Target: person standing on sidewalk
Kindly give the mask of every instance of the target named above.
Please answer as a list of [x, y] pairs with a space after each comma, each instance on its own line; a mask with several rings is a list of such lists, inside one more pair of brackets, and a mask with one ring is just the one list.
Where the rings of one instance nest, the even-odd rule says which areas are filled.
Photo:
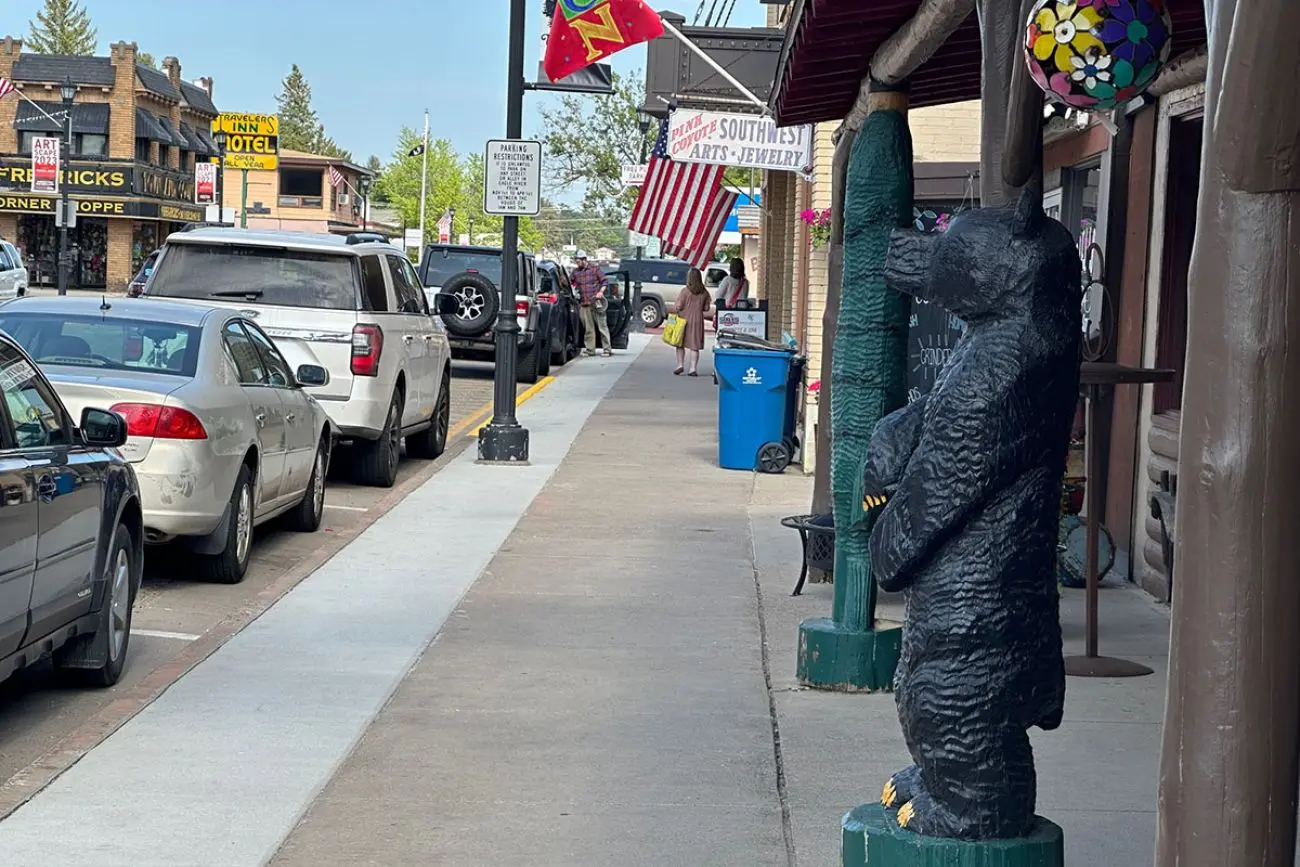
[[712, 317], [713, 313], [711, 302], [699, 269], [691, 268], [688, 273], [686, 287], [679, 295], [676, 302], [676, 315], [686, 321], [682, 344], [677, 349], [677, 365], [673, 375], [679, 375], [683, 373], [686, 363], [689, 362], [688, 376], [698, 376], [699, 357], [704, 344], [705, 332], [705, 320]]
[[746, 276], [744, 261], [739, 258], [732, 258], [729, 263], [729, 275], [720, 281], [715, 304], [717, 309], [733, 308], [740, 299], [747, 298], [749, 293], [749, 282]]
[[588, 263], [586, 251], [578, 250], [575, 257], [577, 266], [570, 281], [580, 294], [581, 305], [580, 314], [585, 333], [585, 354], [590, 357], [595, 355], [598, 330], [603, 348], [603, 354], [607, 357], [611, 355], [611, 341], [607, 317], [606, 282], [603, 272], [593, 264]]

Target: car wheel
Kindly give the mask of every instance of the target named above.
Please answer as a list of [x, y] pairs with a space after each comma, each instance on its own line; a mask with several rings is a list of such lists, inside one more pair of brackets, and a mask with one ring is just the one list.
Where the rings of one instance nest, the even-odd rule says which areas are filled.
[[517, 382], [525, 384], [533, 384], [538, 381], [540, 369], [539, 350], [543, 348], [535, 341], [529, 349], [520, 351], [517, 363]]
[[377, 440], [359, 444], [356, 467], [358, 480], [363, 484], [376, 487], [391, 488], [396, 483], [401, 437], [401, 393], [395, 391], [385, 423], [385, 429]]
[[[117, 683], [124, 669], [129, 647], [133, 608], [142, 565], [136, 561], [134, 539], [126, 525], [118, 524], [105, 563], [105, 594], [95, 632], [81, 636], [68, 643], [55, 654], [55, 664], [61, 672], [89, 685], [110, 688]], [[73, 664], [75, 660], [85, 657], [95, 641], [102, 641], [103, 653], [99, 664], [89, 668]]]
[[247, 465], [241, 465], [232, 493], [230, 511], [224, 550], [218, 554], [203, 557], [201, 562], [205, 576], [216, 583], [235, 584], [243, 581], [250, 558], [254, 523], [253, 477]]
[[459, 303], [457, 312], [441, 316], [447, 331], [456, 336], [467, 337], [479, 336], [490, 328], [500, 308], [500, 299], [498, 289], [488, 278], [476, 273], [465, 272], [449, 279], [441, 288], [442, 292], [456, 297]]
[[309, 479], [307, 489], [300, 504], [290, 515], [288, 523], [293, 530], [300, 532], [316, 532], [322, 523], [329, 452], [328, 439], [323, 438], [317, 449], [314, 459], [312, 473]]
[[640, 316], [645, 328], [656, 328], [660, 326], [664, 320], [665, 316], [663, 311], [658, 303], [652, 299], [643, 299], [640, 311]]
[[436, 459], [444, 453], [448, 436], [450, 417], [450, 396], [451, 382], [449, 370], [445, 370], [442, 377], [437, 405], [435, 409], [431, 426], [420, 433], [407, 437], [407, 452], [410, 457], [428, 460]]

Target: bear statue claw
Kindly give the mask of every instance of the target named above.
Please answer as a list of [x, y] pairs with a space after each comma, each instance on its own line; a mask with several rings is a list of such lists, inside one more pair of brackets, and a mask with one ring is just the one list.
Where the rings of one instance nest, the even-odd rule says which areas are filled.
[[864, 497], [863, 504], [864, 511], [868, 511], [879, 506], [883, 506], [888, 498], [882, 494], [878, 495], [872, 494]]
[[919, 790], [920, 786], [920, 768], [913, 764], [906, 769], [895, 774], [886, 782], [882, 796], [882, 804], [888, 808], [895, 808], [904, 805], [913, 799]]

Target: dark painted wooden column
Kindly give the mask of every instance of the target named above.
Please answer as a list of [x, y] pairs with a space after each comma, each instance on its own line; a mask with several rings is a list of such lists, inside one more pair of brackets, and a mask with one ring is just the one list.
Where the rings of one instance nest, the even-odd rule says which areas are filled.
[[1020, 43], [1024, 37], [1021, 15], [1022, 0], [977, 0], [982, 49], [981, 151], [980, 158], [981, 203], [983, 207], [998, 207], [1014, 203], [1019, 191], [1015, 185], [1007, 183], [1003, 173], [1004, 153], [1007, 148], [1008, 118], [1012, 115], [1011, 94], [1015, 65], [1022, 67]]
[[831, 512], [830, 462], [831, 446], [831, 373], [834, 339], [836, 331], [843, 270], [843, 256], [844, 202], [849, 159], [857, 133], [855, 128], [841, 127], [835, 149], [832, 166], [832, 217], [829, 250], [826, 303], [823, 316], [820, 381], [816, 451], [818, 457], [815, 469], [812, 508], [813, 514], [827, 514]]
[[1300, 447], [1300, 116], [1293, 103], [1300, 86], [1300, 5], [1288, 0], [1206, 0], [1211, 23], [1201, 190], [1189, 290], [1190, 303], [1182, 424], [1171, 660], [1159, 789], [1156, 864], [1163, 867], [1293, 867], [1295, 847], [1297, 782], [1300, 771]]

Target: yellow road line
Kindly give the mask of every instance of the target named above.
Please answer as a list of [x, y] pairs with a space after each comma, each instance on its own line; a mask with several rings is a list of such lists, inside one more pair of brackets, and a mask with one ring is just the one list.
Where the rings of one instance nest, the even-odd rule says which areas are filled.
[[448, 430], [448, 439], [453, 440], [483, 421], [484, 417], [492, 411], [493, 401], [489, 400]]
[[[536, 383], [518, 395], [515, 401], [516, 409], [541, 391], [554, 381], [555, 377], [551, 376], [545, 376]], [[469, 437], [477, 437], [482, 429], [492, 420], [490, 414], [489, 417], [483, 420], [468, 433]]]

